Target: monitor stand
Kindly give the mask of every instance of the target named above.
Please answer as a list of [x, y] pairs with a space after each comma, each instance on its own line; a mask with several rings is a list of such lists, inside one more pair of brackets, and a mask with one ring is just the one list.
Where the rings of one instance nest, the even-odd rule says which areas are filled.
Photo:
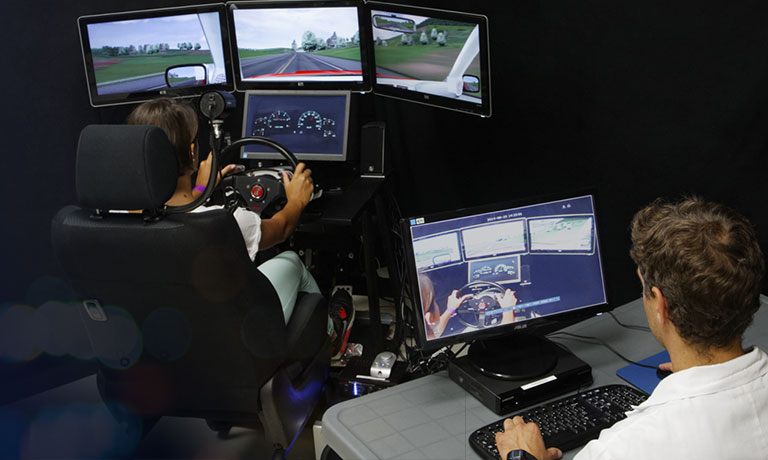
[[467, 355], [450, 361], [448, 367], [449, 377], [495, 413], [500, 415], [509, 413], [591, 384], [592, 380], [591, 367], [569, 351], [544, 338], [520, 333], [514, 333], [502, 338], [473, 343]]
[[558, 361], [557, 345], [545, 338], [529, 334], [517, 332], [496, 338], [476, 341], [471, 344], [467, 353], [470, 364], [482, 374], [494, 378], [506, 380], [522, 380], [542, 376], [553, 369]]

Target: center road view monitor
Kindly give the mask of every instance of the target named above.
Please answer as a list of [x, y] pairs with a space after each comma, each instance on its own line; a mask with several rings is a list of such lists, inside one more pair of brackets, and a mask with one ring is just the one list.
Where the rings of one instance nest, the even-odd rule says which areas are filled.
[[361, 41], [362, 31], [362, 2], [344, 1], [298, 2], [279, 2], [232, 2], [228, 4], [231, 19], [230, 23], [235, 49], [235, 67], [236, 85], [239, 90], [258, 89], [310, 89], [368, 91], [371, 86], [368, 70], [366, 47]]

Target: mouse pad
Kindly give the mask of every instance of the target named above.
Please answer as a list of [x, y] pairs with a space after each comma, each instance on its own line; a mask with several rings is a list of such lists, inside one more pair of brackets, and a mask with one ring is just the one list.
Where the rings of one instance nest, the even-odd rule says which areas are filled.
[[[632, 364], [616, 370], [617, 375], [621, 378], [645, 392], [651, 394], [660, 381], [655, 369], [646, 368]], [[640, 361], [638, 363], [653, 366], [658, 366], [658, 364], [671, 361], [668, 352], [665, 350]]]

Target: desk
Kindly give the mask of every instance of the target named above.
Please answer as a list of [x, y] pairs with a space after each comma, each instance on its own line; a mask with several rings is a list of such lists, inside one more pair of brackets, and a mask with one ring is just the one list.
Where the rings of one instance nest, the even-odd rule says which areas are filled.
[[[326, 443], [345, 460], [392, 459], [416, 460], [479, 459], [467, 442], [468, 436], [476, 429], [500, 418], [448, 378], [444, 371], [368, 395], [332, 406], [324, 413], [322, 430]], [[574, 325], [562, 331], [599, 338], [609, 343], [629, 359], [639, 360], [663, 350], [650, 333], [620, 327], [609, 315], [605, 314]], [[604, 347], [553, 333], [551, 339], [563, 344], [593, 367], [594, 386], [625, 382], [614, 373], [626, 363]], [[744, 346], [756, 345], [768, 351], [768, 298], [761, 296], [761, 307], [752, 326], [745, 333]], [[616, 317], [624, 324], [647, 325], [640, 298], [614, 310]], [[575, 449], [564, 454], [564, 460], [572, 459], [579, 450]]]
[[316, 215], [319, 222], [324, 224], [351, 225], [361, 214], [369, 202], [379, 190], [386, 179], [381, 178], [361, 177], [356, 179], [341, 191], [325, 191], [321, 197], [309, 203], [303, 213], [311, 217]]

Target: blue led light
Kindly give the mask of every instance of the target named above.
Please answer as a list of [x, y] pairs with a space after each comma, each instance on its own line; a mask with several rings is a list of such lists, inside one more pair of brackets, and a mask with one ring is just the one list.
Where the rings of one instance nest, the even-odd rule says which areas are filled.
[[363, 394], [364, 388], [357, 382], [353, 382], [352, 389], [352, 394], [355, 396], [359, 396]]

